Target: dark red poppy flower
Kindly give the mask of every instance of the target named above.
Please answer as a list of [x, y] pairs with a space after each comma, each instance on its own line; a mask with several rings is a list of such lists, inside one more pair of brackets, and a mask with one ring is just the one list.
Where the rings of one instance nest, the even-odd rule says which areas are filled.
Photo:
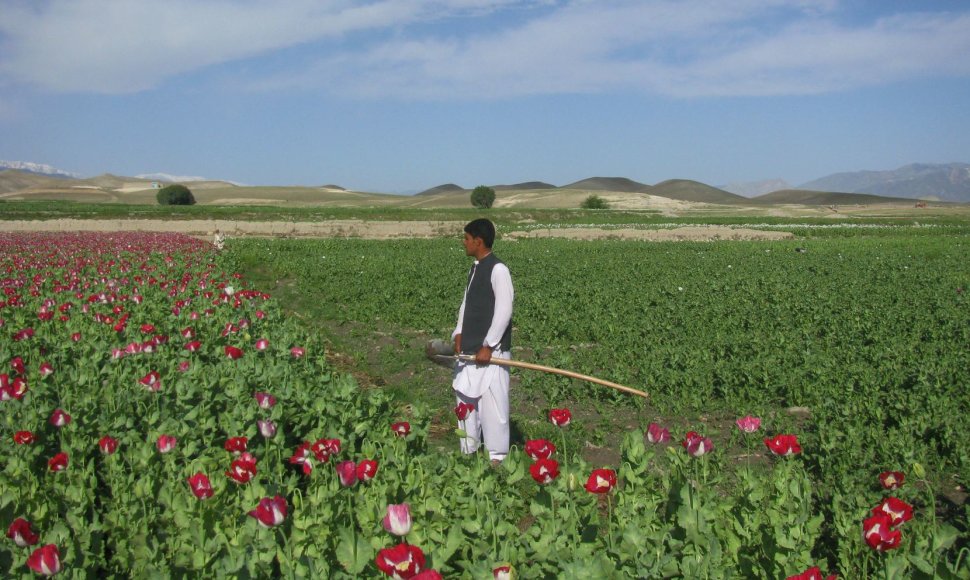
[[38, 535], [33, 531], [29, 522], [23, 518], [17, 517], [9, 527], [6, 536], [13, 540], [17, 546], [21, 548], [37, 544], [39, 540]]
[[267, 528], [274, 527], [282, 523], [286, 517], [288, 508], [286, 499], [278, 495], [273, 498], [265, 498], [261, 499], [257, 507], [249, 512], [248, 515], [256, 519], [260, 525]]
[[567, 426], [571, 421], [571, 413], [568, 409], [562, 408], [564, 409], [553, 409], [549, 411], [549, 420], [555, 425], [561, 427]]
[[595, 469], [589, 477], [584, 489], [592, 493], [603, 494], [608, 492], [614, 488], [617, 484], [617, 479], [615, 471], [608, 469]]
[[455, 407], [454, 411], [458, 420], [462, 421], [466, 419], [469, 414], [470, 413], [475, 410], [475, 406], [469, 403], [461, 402]]
[[225, 445], [224, 443], [225, 450], [238, 455], [248, 450], [247, 449], [248, 437], [234, 437], [226, 440]]
[[45, 361], [40, 364], [39, 368], [39, 372], [42, 378], [49, 376], [54, 373], [53, 367], [50, 363]]
[[913, 513], [913, 507], [906, 502], [893, 497], [887, 497], [878, 505], [872, 511], [873, 514], [886, 514], [890, 519], [891, 526], [898, 526], [903, 523], [912, 519]]
[[335, 467], [339, 478], [340, 484], [345, 487], [353, 486], [357, 482], [356, 465], [353, 461], [348, 460], [340, 463]]
[[705, 455], [713, 449], [713, 444], [710, 438], [700, 436], [699, 434], [693, 431], [689, 431], [686, 435], [682, 445], [687, 451], [690, 456], [699, 457]]
[[254, 457], [248, 453], [243, 453], [240, 457], [234, 460], [230, 465], [230, 469], [225, 472], [228, 477], [238, 483], [243, 484], [248, 482], [256, 475], [257, 471], [256, 462]]
[[243, 351], [238, 348], [233, 346], [227, 345], [224, 349], [226, 357], [232, 360], [237, 360], [243, 356]]
[[24, 363], [22, 357], [17, 356], [12, 358], [10, 362], [11, 366], [15, 373], [22, 375], [26, 374], [25, 364]]
[[407, 422], [399, 422], [391, 424], [392, 431], [399, 437], [406, 437], [410, 432], [410, 424]]
[[115, 453], [118, 445], [118, 441], [112, 437], [108, 436], [103, 436], [99, 441], [98, 445], [100, 450], [102, 454], [109, 455]]
[[68, 454], [64, 452], [59, 452], [48, 461], [49, 470], [53, 472], [59, 472], [67, 469], [69, 462]]
[[13, 439], [15, 443], [19, 445], [28, 445], [34, 443], [36, 439], [35, 435], [29, 431], [18, 431], [14, 433]]
[[530, 474], [535, 481], [541, 485], [545, 485], [552, 482], [559, 474], [559, 465], [557, 461], [546, 458], [538, 458], [530, 467]]
[[888, 471], [880, 473], [879, 478], [881, 484], [884, 489], [891, 490], [899, 489], [903, 484], [905, 480], [905, 476], [904, 473], [896, 471]]
[[357, 464], [356, 469], [356, 478], [362, 482], [367, 482], [374, 478], [378, 469], [378, 464], [376, 460], [364, 459]]
[[61, 571], [60, 555], [57, 546], [53, 544], [49, 544], [38, 548], [28, 557], [27, 566], [34, 571], [45, 576], [51, 576]]
[[666, 442], [670, 440], [670, 434], [668, 429], [662, 427], [658, 424], [653, 422], [648, 425], [646, 436], [646, 440], [651, 443], [656, 444]]
[[193, 353], [198, 351], [201, 347], [201, 342], [197, 340], [193, 340], [185, 344], [183, 348], [188, 351]]
[[393, 547], [381, 549], [375, 559], [376, 566], [385, 574], [395, 579], [411, 579], [421, 572], [425, 565], [425, 556], [419, 547], [403, 543]]
[[49, 420], [49, 423], [54, 426], [59, 428], [65, 426], [71, 422], [71, 416], [64, 411], [60, 409], [56, 409], [52, 414]]
[[177, 439], [173, 436], [162, 434], [158, 439], [156, 444], [158, 449], [160, 453], [167, 453], [173, 450], [177, 443]]
[[[819, 567], [812, 567], [799, 574], [790, 576], [785, 580], [823, 580], [823, 576]], [[824, 577], [824, 580], [838, 580], [838, 575], [831, 575]]]
[[801, 448], [795, 435], [786, 434], [778, 435], [773, 438], [765, 438], [764, 441], [768, 449], [774, 454], [784, 456], [801, 453]]
[[274, 396], [268, 393], [262, 392], [253, 393], [259, 407], [265, 409], [270, 409], [276, 404], [277, 400]]
[[311, 456], [311, 444], [308, 442], [302, 442], [288, 461], [292, 464], [301, 465], [304, 474], [308, 475], [312, 472], [313, 466], [313, 459]]
[[192, 492], [198, 499], [202, 500], [207, 499], [213, 496], [213, 490], [209, 479], [203, 472], [198, 472], [187, 479], [188, 483]]
[[151, 371], [145, 375], [138, 382], [148, 390], [154, 392], [160, 391], [161, 387], [161, 383], [160, 374], [156, 371]]
[[556, 451], [556, 447], [550, 442], [544, 439], [538, 439], [534, 440], [526, 441], [524, 448], [525, 453], [534, 461], [541, 459], [548, 459]]
[[318, 439], [310, 448], [319, 462], [327, 462], [332, 455], [340, 454], [340, 439]]
[[901, 531], [893, 529], [890, 517], [884, 513], [878, 513], [863, 521], [863, 532], [866, 543], [873, 549], [877, 551], [886, 551], [894, 549], [898, 547], [901, 541]]

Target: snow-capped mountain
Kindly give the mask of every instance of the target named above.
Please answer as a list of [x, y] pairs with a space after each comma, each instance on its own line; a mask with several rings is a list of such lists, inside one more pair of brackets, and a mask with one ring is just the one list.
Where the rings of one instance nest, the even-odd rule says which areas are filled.
[[177, 183], [181, 183], [199, 181], [210, 181], [208, 178], [199, 176], [182, 176], [169, 174], [160, 172], [135, 175], [135, 177], [141, 179], [146, 179], [158, 181]]
[[72, 178], [82, 178], [77, 174], [61, 170], [49, 165], [30, 162], [16, 161], [10, 161], [0, 160], [0, 170], [13, 169], [42, 175], [46, 175], [55, 177]]

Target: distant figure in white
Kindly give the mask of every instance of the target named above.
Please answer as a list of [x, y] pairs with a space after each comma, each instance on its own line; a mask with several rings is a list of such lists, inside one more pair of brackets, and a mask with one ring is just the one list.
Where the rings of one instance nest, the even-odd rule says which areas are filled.
[[225, 241], [225, 237], [221, 234], [219, 230], [215, 230], [213, 243], [214, 247], [219, 251], [223, 250]]

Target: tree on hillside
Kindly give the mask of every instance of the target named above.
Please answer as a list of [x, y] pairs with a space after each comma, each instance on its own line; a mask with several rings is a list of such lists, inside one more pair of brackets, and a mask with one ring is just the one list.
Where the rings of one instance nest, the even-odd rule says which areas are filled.
[[597, 195], [593, 194], [588, 197], [582, 202], [581, 207], [583, 209], [609, 209], [609, 203], [604, 199]]
[[474, 207], [482, 209], [490, 209], [494, 203], [496, 196], [496, 194], [493, 188], [482, 185], [479, 185], [471, 192], [471, 202]]
[[193, 194], [186, 186], [179, 184], [167, 186], [158, 191], [156, 198], [160, 205], [192, 205], [196, 204]]

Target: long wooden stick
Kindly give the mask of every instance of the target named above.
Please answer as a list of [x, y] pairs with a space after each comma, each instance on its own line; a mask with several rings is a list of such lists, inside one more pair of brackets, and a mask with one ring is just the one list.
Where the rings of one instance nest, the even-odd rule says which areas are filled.
[[[490, 362], [500, 366], [515, 367], [541, 371], [560, 375], [594, 383], [646, 398], [650, 398], [646, 392], [626, 386], [595, 377], [557, 368], [514, 360], [497, 358], [493, 357]], [[475, 360], [473, 355], [459, 355], [457, 356], [435, 355], [443, 358], [458, 359], [468, 362], [472, 362]]]

